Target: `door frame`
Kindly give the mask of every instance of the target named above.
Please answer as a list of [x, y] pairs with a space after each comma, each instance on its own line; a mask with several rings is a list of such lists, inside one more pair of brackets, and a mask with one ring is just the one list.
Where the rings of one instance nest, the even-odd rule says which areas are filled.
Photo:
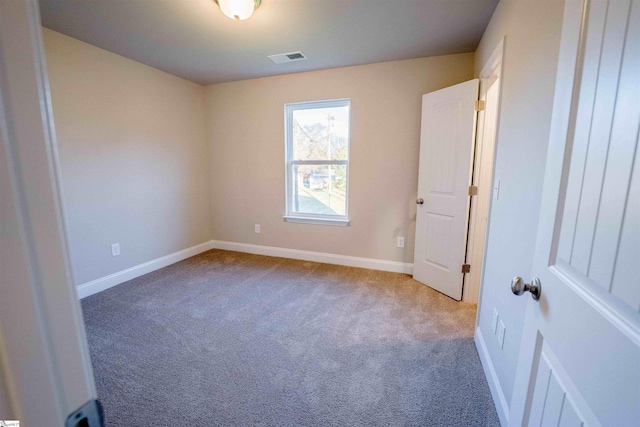
[[[471, 197], [469, 208], [469, 220], [467, 236], [465, 262], [471, 264], [470, 272], [464, 275], [463, 292], [463, 301], [480, 304], [481, 286], [483, 279], [487, 238], [489, 231], [491, 208], [495, 187], [495, 162], [499, 132], [501, 99], [503, 79], [502, 78], [506, 36], [503, 36], [498, 43], [479, 74], [480, 84], [479, 100], [485, 101], [485, 109], [478, 113], [471, 179], [471, 184], [476, 186], [483, 181], [491, 183], [491, 187], [484, 197], [488, 198], [488, 203], [483, 206], [478, 206], [479, 195]], [[496, 103], [495, 108], [489, 109], [486, 98], [486, 86], [489, 79], [494, 77], [498, 79]], [[485, 141], [484, 136], [485, 123], [489, 120], [493, 122], [495, 131], [491, 140]], [[486, 215], [486, 227], [482, 227], [481, 220]], [[487, 117], [487, 112], [493, 112], [494, 116]], [[483, 159], [490, 161], [483, 166]]]
[[29, 426], [46, 425], [64, 425], [67, 416], [97, 396], [86, 338], [81, 309], [72, 277], [62, 197], [60, 174], [47, 71], [43, 43], [38, 0], [16, 0], [0, 3], [0, 195], [3, 201], [0, 205], [0, 273], [3, 297], [0, 301], [0, 372], [4, 380], [3, 394], [7, 402], [0, 402], [0, 408], [9, 406], [9, 416]]

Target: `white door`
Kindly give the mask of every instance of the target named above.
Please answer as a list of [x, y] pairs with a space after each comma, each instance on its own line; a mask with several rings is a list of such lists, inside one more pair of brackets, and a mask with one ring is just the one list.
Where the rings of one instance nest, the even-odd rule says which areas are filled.
[[527, 309], [521, 350], [509, 420], [509, 425], [616, 426], [640, 426], [640, 254], [640, 151], [637, 146], [640, 118], [640, 1], [617, 0], [571, 1], [566, 2], [543, 199], [532, 275], [540, 278], [542, 293], [539, 301], [530, 300]]
[[469, 199], [468, 194], [476, 120], [475, 103], [477, 99], [479, 79], [473, 80], [423, 95], [416, 229], [413, 278], [457, 300], [462, 297], [462, 267], [465, 252]]

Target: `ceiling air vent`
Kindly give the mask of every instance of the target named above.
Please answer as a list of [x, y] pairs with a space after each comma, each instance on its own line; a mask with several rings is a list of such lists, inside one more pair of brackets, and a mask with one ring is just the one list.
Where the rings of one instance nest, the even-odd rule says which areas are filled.
[[296, 51], [298, 52], [293, 52], [274, 55], [270, 55], [267, 57], [273, 61], [273, 62], [278, 64], [283, 63], [298, 61], [307, 59], [306, 55], [300, 51]]

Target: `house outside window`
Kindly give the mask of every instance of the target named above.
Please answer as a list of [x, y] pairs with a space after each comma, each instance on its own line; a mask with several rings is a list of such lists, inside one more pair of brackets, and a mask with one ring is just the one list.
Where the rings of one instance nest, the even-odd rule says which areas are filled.
[[285, 104], [286, 196], [286, 221], [345, 226], [349, 225], [348, 209], [350, 127], [350, 99], [331, 100]]

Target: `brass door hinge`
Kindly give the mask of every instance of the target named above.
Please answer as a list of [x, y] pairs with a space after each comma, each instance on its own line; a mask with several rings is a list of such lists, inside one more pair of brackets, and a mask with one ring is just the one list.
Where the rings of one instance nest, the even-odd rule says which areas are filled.
[[471, 196], [476, 196], [478, 191], [478, 187], [474, 185], [470, 185], [468, 188], [468, 195]]
[[475, 106], [475, 111], [478, 112], [483, 111], [485, 108], [485, 101], [481, 100], [476, 100], [475, 103], [474, 108]]
[[463, 264], [462, 267], [462, 271], [460, 272], [465, 273], [469, 273], [470, 271], [470, 264]]

